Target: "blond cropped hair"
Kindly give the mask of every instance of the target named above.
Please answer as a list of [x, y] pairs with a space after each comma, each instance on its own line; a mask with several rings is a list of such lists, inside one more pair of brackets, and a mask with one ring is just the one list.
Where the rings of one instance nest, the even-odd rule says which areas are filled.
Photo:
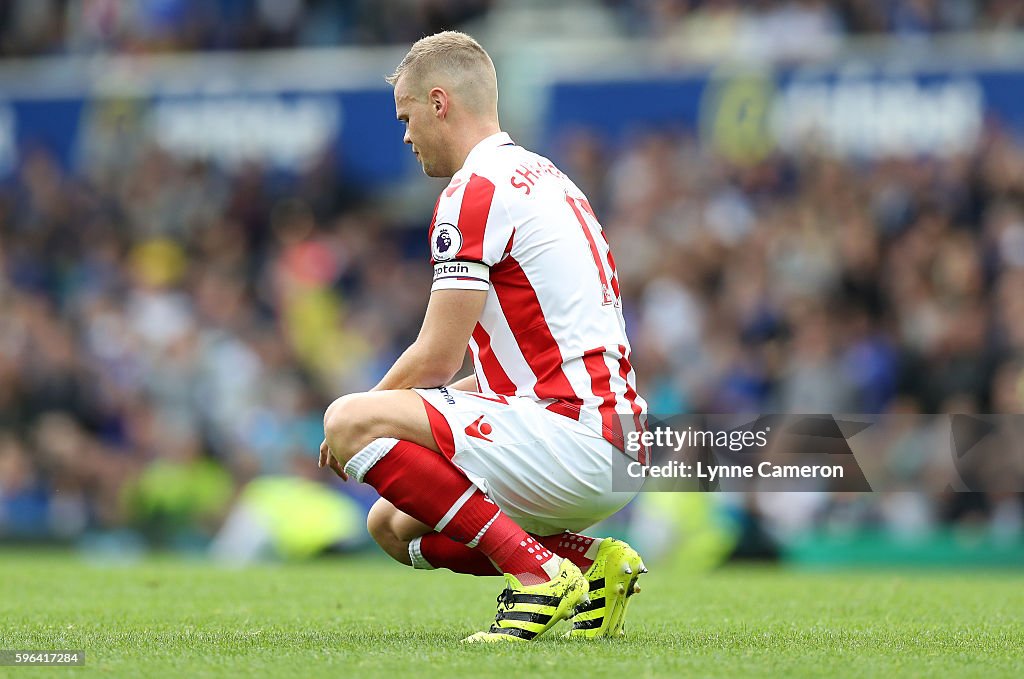
[[412, 95], [419, 96], [422, 92], [436, 86], [445, 86], [454, 89], [465, 96], [466, 103], [480, 110], [496, 109], [497, 95], [497, 82], [495, 68], [489, 55], [475, 39], [464, 33], [456, 31], [444, 31], [421, 39], [414, 43], [394, 72], [384, 80], [395, 86], [401, 77], [412, 83]]

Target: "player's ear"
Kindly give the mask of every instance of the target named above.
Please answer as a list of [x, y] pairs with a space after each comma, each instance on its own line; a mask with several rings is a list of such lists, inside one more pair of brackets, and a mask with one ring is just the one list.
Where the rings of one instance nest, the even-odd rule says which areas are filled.
[[439, 87], [435, 87], [428, 93], [428, 99], [435, 116], [442, 120], [447, 114], [449, 106], [448, 95], [446, 91]]

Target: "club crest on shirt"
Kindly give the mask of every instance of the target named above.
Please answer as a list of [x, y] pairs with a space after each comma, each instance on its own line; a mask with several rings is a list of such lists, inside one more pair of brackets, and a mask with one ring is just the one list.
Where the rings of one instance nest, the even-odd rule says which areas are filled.
[[453, 259], [461, 249], [463, 242], [463, 238], [461, 233], [455, 225], [448, 223], [441, 223], [435, 226], [431, 245], [433, 258], [435, 262], [445, 261]]

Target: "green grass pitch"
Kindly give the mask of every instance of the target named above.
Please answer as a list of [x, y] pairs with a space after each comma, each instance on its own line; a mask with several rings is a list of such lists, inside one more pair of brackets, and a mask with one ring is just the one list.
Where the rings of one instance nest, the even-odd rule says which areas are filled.
[[728, 568], [700, 576], [655, 563], [630, 611], [627, 639], [585, 643], [560, 639], [565, 623], [533, 644], [460, 646], [459, 639], [486, 626], [492, 618], [500, 580], [455, 575], [446, 571], [416, 572], [380, 558], [329, 559], [311, 563], [225, 570], [200, 562], [161, 559], [123, 566], [93, 566], [70, 554], [0, 551], [0, 649], [85, 649], [88, 658], [85, 668], [0, 669], [0, 676], [209, 677], [549, 677], [589, 679], [595, 677], [901, 676], [1024, 677], [1024, 574], [1013, 572], [796, 572], [772, 568]]

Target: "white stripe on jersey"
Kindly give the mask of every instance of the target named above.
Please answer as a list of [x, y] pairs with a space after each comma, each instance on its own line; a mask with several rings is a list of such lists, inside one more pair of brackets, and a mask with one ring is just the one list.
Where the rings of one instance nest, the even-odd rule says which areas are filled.
[[[537, 399], [537, 395], [534, 389], [537, 380], [521, 350], [496, 300], [489, 296], [479, 325], [489, 337], [492, 348], [496, 345], [503, 347], [499, 362], [506, 375], [516, 387], [514, 394], [505, 394], [522, 396]], [[479, 348], [472, 353], [476, 374], [479, 376], [487, 371], [480, 365]], [[492, 393], [504, 393], [507, 389], [497, 390], [492, 387]]]

